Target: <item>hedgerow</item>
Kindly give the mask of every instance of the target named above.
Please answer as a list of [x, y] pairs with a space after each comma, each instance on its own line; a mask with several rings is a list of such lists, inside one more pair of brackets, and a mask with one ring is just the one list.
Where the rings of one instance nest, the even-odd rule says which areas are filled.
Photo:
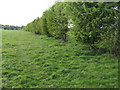
[[[44, 12], [42, 17], [36, 19], [27, 25], [24, 29], [24, 30], [29, 31], [40, 34], [44, 34], [45, 35], [50, 36], [61, 39], [64, 41], [67, 41], [67, 32], [72, 31], [73, 36], [74, 34], [75, 40], [78, 44], [79, 43], [85, 44], [90, 46], [90, 48], [96, 49], [101, 48], [105, 48], [112, 53], [120, 53], [120, 32], [118, 23], [119, 19], [120, 9], [119, 11], [119, 6], [120, 2], [56, 2], [53, 6]], [[73, 26], [72, 28], [68, 28], [68, 26], [69, 24], [73, 24]], [[69, 23], [69, 22], [71, 19], [72, 23]]]

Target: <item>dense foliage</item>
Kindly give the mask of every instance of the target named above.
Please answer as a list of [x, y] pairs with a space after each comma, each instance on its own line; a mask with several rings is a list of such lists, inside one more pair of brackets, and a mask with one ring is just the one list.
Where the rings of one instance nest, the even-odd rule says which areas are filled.
[[[120, 3], [118, 2], [56, 2], [52, 7], [44, 12], [42, 17], [40, 18], [35, 19], [34, 21], [30, 23], [24, 28], [26, 31], [30, 31], [39, 34], [43, 34], [48, 36], [52, 36], [56, 38], [62, 39], [63, 41], [67, 41], [67, 32], [71, 32], [71, 30], [74, 37], [75, 37], [75, 41], [78, 43], [86, 44], [90, 46], [90, 48], [94, 48], [95, 49], [100, 48], [104, 48], [111, 52], [112, 53], [120, 53], [120, 32], [118, 22], [119, 17], [118, 16], [120, 12], [119, 7]], [[72, 28], [68, 28], [69, 24], [70, 24], [69, 21], [72, 21], [73, 26]]]
[[[89, 3], [88, 2], [84, 3], [78, 2], [68, 3], [68, 12], [72, 19], [74, 24], [74, 28], [73, 29], [76, 41], [82, 43], [88, 44], [92, 47], [98, 44], [102, 43], [102, 45], [108, 49], [113, 51], [117, 48], [118, 50], [119, 45], [118, 45], [120, 38], [117, 37], [120, 35], [118, 32], [119, 32], [117, 25], [118, 27], [118, 16], [119, 10], [118, 3], [108, 3], [98, 2], [100, 3], [95, 2]], [[120, 51], [120, 48], [119, 50], [116, 51]], [[72, 12], [74, 13], [71, 13]]]

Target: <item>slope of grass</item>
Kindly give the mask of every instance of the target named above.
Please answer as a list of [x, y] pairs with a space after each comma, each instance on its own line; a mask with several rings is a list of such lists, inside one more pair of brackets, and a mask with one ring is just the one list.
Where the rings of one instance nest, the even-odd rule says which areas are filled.
[[45, 36], [41, 35], [36, 35], [29, 32], [21, 31], [9, 31], [5, 30], [4, 32], [3, 30], [3, 42], [2, 53], [3, 57], [2, 70], [2, 75], [3, 87], [11, 88], [114, 88], [118, 87], [118, 58], [115, 57], [109, 54], [104, 53], [96, 51], [90, 50], [86, 47], [82, 45], [78, 45], [76, 46], [72, 43], [68, 42], [66, 43], [61, 42], [63, 41], [52, 39], [54, 38], [49, 38]]

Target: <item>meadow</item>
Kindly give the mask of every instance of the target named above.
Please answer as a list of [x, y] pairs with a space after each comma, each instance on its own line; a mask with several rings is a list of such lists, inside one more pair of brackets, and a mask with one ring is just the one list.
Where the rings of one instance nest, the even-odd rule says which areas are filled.
[[3, 30], [2, 35], [2, 83], [3, 83], [2, 87], [7, 88], [117, 88], [118, 86], [118, 58], [101, 50], [102, 51], [90, 50], [87, 46], [81, 45], [75, 45], [74, 43], [70, 42], [65, 42], [65, 43], [60, 40], [48, 37], [44, 35], [37, 35], [30, 32], [28, 32], [20, 30]]

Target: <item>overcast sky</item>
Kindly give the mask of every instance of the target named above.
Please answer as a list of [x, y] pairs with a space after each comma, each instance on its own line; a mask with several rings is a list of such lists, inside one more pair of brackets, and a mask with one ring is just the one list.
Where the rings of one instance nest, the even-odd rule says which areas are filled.
[[43, 11], [44, 11], [54, 4], [56, 0], [0, 0], [0, 24], [9, 25], [15, 25], [20, 26], [25, 25], [30, 22], [34, 20], [35, 18], [43, 16], [42, 15]]

